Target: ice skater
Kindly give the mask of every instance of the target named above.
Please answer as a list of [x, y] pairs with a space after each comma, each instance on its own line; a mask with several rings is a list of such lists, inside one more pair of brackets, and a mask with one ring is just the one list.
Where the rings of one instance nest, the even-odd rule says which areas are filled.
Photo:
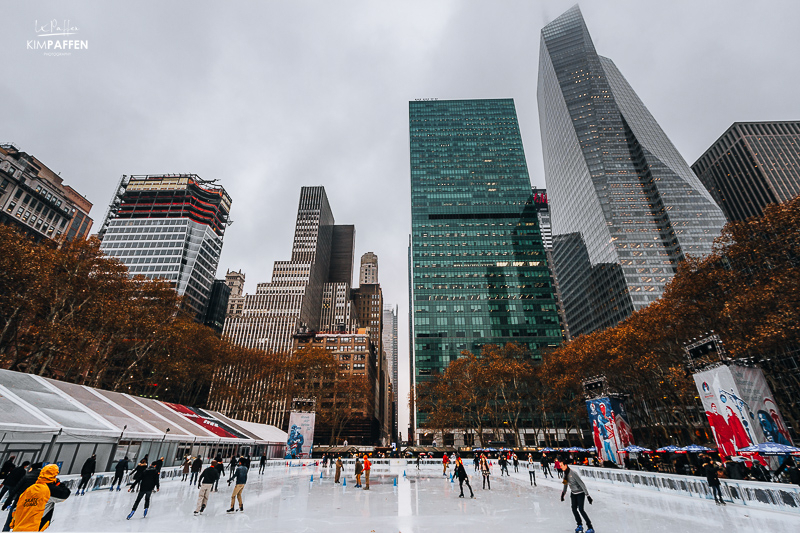
[[218, 493], [218, 485], [219, 481], [225, 474], [225, 468], [220, 454], [218, 454], [215, 459], [216, 463], [215, 467], [219, 474], [219, 478], [215, 481], [213, 490]]
[[191, 466], [191, 457], [187, 455], [184, 459], [182, 466], [182, 477], [181, 481], [185, 481], [189, 478]]
[[584, 532], [581, 515], [586, 522], [587, 529], [585, 533], [594, 533], [591, 522], [584, 508], [584, 501], [587, 499], [590, 505], [594, 502], [589, 494], [585, 484], [576, 471], [572, 470], [566, 463], [560, 463], [561, 468], [563, 475], [563, 489], [561, 495], [561, 501], [564, 501], [566, 492], [568, 486], [570, 488], [571, 506], [577, 524], [576, 533]]
[[115, 475], [112, 481], [110, 489], [112, 492], [114, 489], [114, 485], [117, 484], [117, 491], [120, 491], [124, 476], [129, 470], [129, 460], [127, 456], [118, 462], [115, 468]]
[[548, 473], [551, 478], [554, 478], [550, 469], [550, 462], [548, 457], [544, 453], [540, 461], [543, 474], [546, 480]]
[[340, 456], [336, 458], [335, 469], [335, 478], [334, 483], [340, 483], [340, 475], [343, 468], [343, 464]]
[[443, 476], [447, 476], [447, 470], [449, 463], [449, 461], [448, 457], [446, 453], [444, 453], [442, 461], [443, 461]]
[[499, 462], [501, 468], [500, 473], [501, 478], [502, 476], [504, 471], [509, 478], [510, 474], [508, 470], [508, 460], [505, 456], [501, 455], [498, 461], [498, 464]]
[[132, 477], [133, 481], [127, 492], [131, 492], [138, 488], [141, 480], [142, 476], [147, 468], [147, 463], [143, 458], [137, 465], [134, 470]]
[[355, 463], [355, 471], [356, 483], [355, 488], [361, 488], [361, 478], [363, 467], [361, 462], [358, 456], [356, 456]]
[[486, 489], [488, 484], [488, 489], [491, 490], [490, 481], [490, 467], [486, 456], [482, 454], [480, 457], [480, 468], [483, 479], [483, 483], [482, 488]]
[[556, 470], [559, 478], [560, 480], [563, 476], [562, 465], [561, 461], [557, 458], [555, 458], [554, 461], [554, 467]]
[[519, 460], [517, 455], [515, 454], [514, 453], [512, 457], [515, 473], [518, 473], [519, 471]]
[[480, 458], [478, 454], [474, 454], [473, 462], [474, 466], [474, 471], [477, 472], [478, 472], [480, 463]]
[[81, 469], [81, 481], [76, 491], [76, 495], [84, 495], [89, 481], [94, 474], [96, 469], [96, 455], [92, 453], [92, 456], [85, 461]]
[[238, 511], [243, 511], [243, 505], [242, 492], [247, 481], [247, 475], [248, 469], [246, 465], [246, 461], [244, 459], [240, 459], [235, 470], [231, 470], [231, 476], [227, 483], [230, 487], [231, 482], [235, 480], [236, 482], [231, 497], [231, 508], [226, 512], [230, 513], [235, 511], [235, 500], [238, 496], [239, 507]]
[[369, 481], [370, 480], [371, 462], [367, 454], [365, 454], [364, 457], [364, 462], [363, 460], [364, 465], [365, 485], [364, 490], [369, 490], [370, 486]]
[[474, 494], [470, 484], [468, 476], [465, 469], [461, 458], [457, 457], [456, 459], [454, 476], [455, 474], [459, 480], [460, 494], [460, 498], [464, 498], [463, 486], [465, 482], [470, 491], [470, 497], [474, 499]]
[[263, 474], [265, 469], [267, 458], [265, 454], [262, 454], [262, 455], [259, 462], [259, 474]]
[[19, 495], [18, 504], [13, 513], [13, 517], [9, 527], [15, 531], [43, 531], [48, 528], [52, 520], [54, 505], [67, 499], [70, 495], [70, 490], [57, 479], [59, 471], [58, 466], [53, 463], [42, 468], [35, 483], [26, 489]]
[[532, 486], [536, 486], [535, 469], [536, 465], [533, 459], [531, 454], [529, 454], [527, 464], [527, 469], [529, 473], [529, 478]]
[[704, 472], [709, 486], [711, 490], [717, 505], [726, 505], [721, 492], [721, 484], [719, 478], [720, 466], [710, 458], [708, 458], [707, 462], [703, 464]]
[[202, 459], [198, 456], [192, 461], [191, 466], [191, 473], [189, 481], [190, 485], [192, 485], [197, 481], [201, 471], [203, 463]]
[[199, 493], [196, 508], [194, 512], [195, 515], [202, 513], [206, 508], [208, 502], [209, 496], [212, 491], [214, 483], [219, 480], [219, 472], [216, 467], [215, 469], [216, 461], [212, 461], [211, 465], [205, 469], [199, 477]]
[[158, 492], [160, 488], [159, 474], [157, 468], [157, 461], [154, 461], [143, 473], [139, 485], [139, 491], [131, 511], [127, 517], [129, 521], [134, 515], [142, 498], [144, 498], [144, 517], [146, 517], [149, 508], [150, 500], [153, 491]]
[[21, 465], [14, 468], [3, 478], [2, 490], [0, 490], [0, 500], [2, 500], [3, 495], [8, 491], [10, 499], [11, 492], [27, 473], [29, 469], [30, 461], [23, 461]]

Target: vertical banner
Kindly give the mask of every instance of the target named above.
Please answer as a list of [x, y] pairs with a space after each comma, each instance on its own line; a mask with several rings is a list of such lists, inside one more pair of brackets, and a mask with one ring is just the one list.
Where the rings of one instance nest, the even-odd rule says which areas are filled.
[[739, 448], [766, 442], [773, 442], [789, 445], [793, 445], [791, 439], [779, 410], [773, 399], [770, 389], [761, 369], [734, 365], [722, 365], [695, 374], [694, 379], [710, 425], [720, 452], [723, 456], [736, 455]]
[[610, 461], [616, 464], [621, 464], [621, 458], [618, 451], [634, 443], [631, 427], [622, 401], [615, 398], [605, 397], [586, 401], [594, 445], [603, 461]]
[[294, 411], [290, 413], [288, 434], [285, 459], [310, 457], [313, 444], [315, 417], [315, 413], [311, 412], [298, 412]]

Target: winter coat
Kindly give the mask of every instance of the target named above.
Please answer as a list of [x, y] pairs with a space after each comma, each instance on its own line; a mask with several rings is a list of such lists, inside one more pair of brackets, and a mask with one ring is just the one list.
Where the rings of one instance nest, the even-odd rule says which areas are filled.
[[191, 462], [189, 458], [186, 458], [183, 463], [182, 466], [182, 474], [186, 474], [190, 472]]
[[364, 468], [363, 466], [364, 471], [367, 471], [371, 470], [371, 462], [366, 456], [364, 459], [363, 465], [364, 463]]
[[25, 467], [20, 466], [13, 469], [5, 478], [2, 484], [10, 490], [24, 477], [27, 471]]
[[235, 480], [235, 485], [241, 485], [246, 484], [247, 480], [247, 474], [248, 470], [246, 466], [240, 465], [233, 471], [229, 482]]
[[81, 476], [90, 476], [94, 475], [96, 468], [96, 459], [90, 456], [85, 462], [81, 470]]
[[567, 469], [564, 473], [562, 496], [566, 493], [568, 485], [572, 494], [577, 494], [583, 493], [588, 495], [588, 489], [579, 475], [574, 469]]
[[160, 487], [159, 473], [158, 473], [157, 469], [151, 466], [144, 471], [141, 478], [141, 482], [139, 486], [140, 492], [148, 492]]
[[136, 481], [141, 480], [143, 474], [146, 469], [147, 469], [147, 465], [143, 463], [139, 463], [134, 469], [133, 478]]
[[219, 479], [219, 471], [215, 467], [209, 466], [202, 473], [199, 478], [199, 484], [212, 484]]
[[7, 460], [0, 469], [0, 478], [4, 478], [8, 476], [16, 467], [12, 460]]
[[155, 467], [159, 474], [163, 466], [163, 461], [162, 459], [158, 459], [155, 463], [156, 463]]
[[52, 512], [44, 519], [46, 512], [46, 508], [51, 499], [62, 501], [70, 497], [70, 490], [57, 480], [58, 469], [57, 465], [48, 465], [42, 469], [35, 483], [24, 491], [19, 497], [19, 501], [12, 518], [11, 527], [14, 531], [44, 531], [49, 525]]
[[357, 476], [361, 474], [363, 469], [363, 467], [360, 461], [357, 458], [355, 465], [355, 475]]
[[217, 462], [217, 465], [216, 463], [215, 467], [219, 473], [219, 476], [220, 478], [225, 475], [225, 470], [224, 466], [221, 462]]
[[705, 465], [705, 473], [709, 486], [720, 486], [720, 482], [718, 476], [718, 472], [719, 468], [716, 464], [712, 463], [708, 463]]
[[467, 474], [462, 462], [457, 462], [455, 470], [455, 474], [459, 480], [464, 480], [468, 478]]
[[490, 475], [490, 468], [487, 460], [481, 460], [480, 463], [480, 469], [483, 475], [486, 476]]
[[128, 460], [124, 459], [121, 459], [117, 464], [115, 467], [115, 470], [117, 474], [122, 474], [123, 472], [127, 472], [129, 469], [129, 465]]
[[202, 468], [203, 463], [201, 459], [198, 457], [192, 462], [191, 467], [191, 471], [194, 472], [200, 472]]
[[265, 455], [262, 455], [260, 459], [260, 460], [259, 464], [262, 466], [266, 464], [267, 459]]

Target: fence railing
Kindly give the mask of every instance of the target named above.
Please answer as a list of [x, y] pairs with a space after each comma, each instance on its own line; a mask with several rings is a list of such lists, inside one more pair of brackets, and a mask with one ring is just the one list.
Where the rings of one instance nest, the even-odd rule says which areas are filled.
[[[705, 478], [671, 474], [572, 466], [586, 479], [691, 497], [712, 500], [713, 495]], [[727, 501], [753, 507], [776, 509], [800, 514], [800, 486], [785, 484], [721, 479], [721, 492]]]

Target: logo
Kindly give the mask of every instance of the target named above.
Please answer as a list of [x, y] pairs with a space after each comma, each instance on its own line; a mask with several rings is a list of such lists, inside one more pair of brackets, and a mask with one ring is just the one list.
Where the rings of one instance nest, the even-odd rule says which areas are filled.
[[34, 21], [34, 34], [35, 38], [26, 41], [26, 49], [31, 50], [40, 51], [46, 56], [67, 56], [72, 55], [72, 51], [83, 50], [87, 50], [89, 46], [88, 41], [76, 38], [75, 37], [79, 32], [80, 28], [69, 20], [59, 20], [53, 19], [43, 22], [38, 20]]
[[710, 388], [707, 382], [703, 382], [702, 386], [702, 390], [705, 392], [710, 392]]

